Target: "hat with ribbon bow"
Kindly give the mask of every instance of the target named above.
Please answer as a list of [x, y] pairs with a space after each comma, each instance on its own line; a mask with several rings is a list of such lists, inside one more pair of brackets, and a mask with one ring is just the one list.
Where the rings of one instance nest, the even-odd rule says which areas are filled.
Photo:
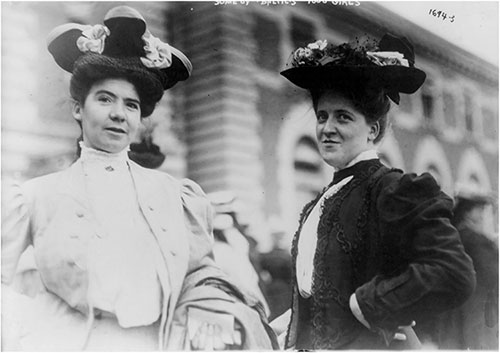
[[185, 80], [191, 75], [192, 65], [189, 60], [181, 51], [153, 36], [148, 29], [144, 17], [136, 10], [127, 6], [117, 6], [108, 11], [104, 18], [103, 24], [91, 25], [85, 25], [74, 23], [63, 24], [53, 29], [49, 34], [47, 40], [48, 49], [57, 64], [64, 70], [71, 73], [75, 76], [84, 72], [95, 71], [117, 77], [122, 76], [129, 77], [139, 91], [147, 89], [147, 96], [156, 101], [160, 100], [165, 90], [174, 86], [177, 82]]
[[324, 40], [319, 40], [297, 49], [292, 53], [286, 65], [286, 69], [280, 73], [290, 81], [301, 88], [308, 89], [331, 87], [335, 87], [336, 82], [357, 80], [377, 86], [383, 89], [388, 97], [398, 105], [400, 100], [399, 93], [411, 94], [418, 90], [425, 80], [426, 76], [425, 72], [415, 67], [415, 57], [412, 44], [404, 37], [398, 37], [386, 33], [379, 42], [367, 40], [361, 44], [359, 40], [353, 43], [344, 43], [336, 46]]

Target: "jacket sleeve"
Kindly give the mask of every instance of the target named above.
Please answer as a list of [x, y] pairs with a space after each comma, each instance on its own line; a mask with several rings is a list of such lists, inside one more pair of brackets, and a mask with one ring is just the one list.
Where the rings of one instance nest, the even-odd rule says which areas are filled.
[[181, 194], [185, 220], [189, 241], [189, 258], [188, 273], [192, 272], [201, 267], [210, 266], [215, 266], [212, 250], [214, 240], [212, 227], [213, 211], [210, 202], [199, 185], [188, 179], [182, 179], [182, 190]]
[[199, 185], [187, 178], [182, 181], [182, 199], [184, 210], [185, 220], [188, 231], [189, 243], [189, 261], [187, 277], [190, 280], [185, 280], [184, 290], [201, 285], [208, 285], [216, 287], [238, 298], [242, 299], [241, 289], [234, 285], [226, 273], [224, 273], [216, 263], [213, 254], [213, 246], [214, 244], [212, 222], [213, 218], [213, 210], [210, 202]]
[[370, 281], [357, 288], [355, 294], [362, 312], [372, 329], [393, 332], [397, 331], [397, 326], [410, 324], [414, 319], [418, 324], [419, 320], [460, 305], [471, 295], [475, 285], [475, 272], [470, 258], [465, 252], [457, 231], [450, 223], [453, 201], [441, 191], [434, 179], [427, 172], [420, 176], [412, 174], [394, 177], [394, 173], [389, 177], [384, 177], [377, 189], [378, 197], [376, 202], [380, 240], [382, 271], [374, 276]]
[[2, 196], [2, 221], [1, 238], [2, 276], [1, 274], [2, 283], [10, 284], [13, 280], [20, 257], [25, 250], [32, 242], [29, 211], [27, 199], [25, 196], [23, 188], [17, 183], [12, 183], [5, 186]]
[[[198, 305], [204, 307], [212, 307], [210, 315], [217, 315], [216, 305], [230, 305], [226, 302], [220, 300], [217, 296], [230, 297], [231, 306], [239, 307], [244, 316], [249, 315], [253, 317], [252, 324], [258, 326], [260, 332], [267, 332], [266, 338], [262, 337], [260, 340], [275, 342], [275, 336], [268, 324], [262, 303], [251, 293], [237, 286], [215, 263], [212, 251], [214, 241], [212, 231], [213, 210], [210, 202], [200, 187], [191, 180], [186, 179], [182, 180], [182, 199], [186, 224], [189, 231], [189, 240], [190, 256], [188, 270], [180, 296], [180, 303], [189, 302], [186, 298], [192, 297], [194, 293], [215, 293], [216, 297], [209, 300], [197, 299]], [[257, 336], [255, 329], [251, 329], [245, 337], [243, 347], [264, 348], [258, 345], [254, 346], [251, 342]], [[266, 349], [270, 349], [271, 345], [266, 343]], [[176, 310], [178, 313], [181, 309], [179, 304]], [[244, 320], [240, 323], [245, 326]], [[240, 317], [236, 316], [237, 322]], [[227, 312], [233, 315], [235, 313]]]

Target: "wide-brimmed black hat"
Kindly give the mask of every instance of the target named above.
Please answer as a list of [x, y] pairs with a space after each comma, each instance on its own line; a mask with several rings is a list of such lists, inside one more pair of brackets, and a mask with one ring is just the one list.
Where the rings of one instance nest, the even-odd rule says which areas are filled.
[[339, 82], [364, 82], [384, 89], [388, 97], [396, 103], [399, 103], [399, 93], [411, 94], [420, 88], [426, 77], [426, 73], [415, 67], [415, 57], [412, 44], [405, 37], [397, 37], [386, 33], [379, 42], [366, 40], [362, 43], [358, 41], [354, 43], [345, 43], [335, 46], [322, 39], [309, 44], [304, 48], [299, 48], [294, 51], [287, 62], [285, 70], [280, 73], [294, 84], [305, 89], [313, 89], [326, 87], [333, 88]]
[[61, 25], [53, 29], [49, 35], [47, 41], [48, 49], [59, 66], [66, 71], [75, 74], [76, 70], [92, 67], [102, 71], [131, 73], [144, 82], [144, 86], [155, 87], [155, 95], [161, 98], [163, 91], [174, 86], [177, 82], [185, 80], [191, 75], [192, 66], [189, 60], [181, 51], [153, 36], [147, 28], [146, 21], [138, 11], [128, 6], [119, 6], [109, 10], [105, 16], [103, 25], [86, 25], [71, 23]]

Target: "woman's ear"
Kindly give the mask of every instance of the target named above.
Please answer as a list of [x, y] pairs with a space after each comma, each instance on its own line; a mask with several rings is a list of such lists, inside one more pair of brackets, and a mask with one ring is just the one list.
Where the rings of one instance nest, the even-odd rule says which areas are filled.
[[81, 122], [82, 119], [81, 114], [81, 109], [82, 109], [81, 105], [78, 101], [74, 101], [73, 104], [72, 114], [74, 119]]
[[377, 121], [370, 126], [370, 130], [368, 138], [369, 141], [372, 142], [377, 138], [380, 133], [380, 123]]

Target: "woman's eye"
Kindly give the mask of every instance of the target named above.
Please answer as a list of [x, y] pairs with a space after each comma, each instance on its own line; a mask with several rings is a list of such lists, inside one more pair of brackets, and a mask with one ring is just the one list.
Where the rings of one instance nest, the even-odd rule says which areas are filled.
[[324, 111], [321, 111], [317, 112], [317, 121], [320, 122], [325, 122], [328, 118], [328, 114]]
[[129, 109], [133, 110], [137, 110], [140, 109], [140, 105], [136, 103], [129, 103], [126, 105], [130, 108]]
[[110, 97], [103, 95], [104, 96], [99, 96], [98, 99], [98, 101], [106, 103], [111, 101]]
[[346, 114], [339, 114], [338, 116], [338, 120], [341, 121], [347, 122], [348, 121], [352, 121], [352, 120], [351, 116], [350, 116]]

